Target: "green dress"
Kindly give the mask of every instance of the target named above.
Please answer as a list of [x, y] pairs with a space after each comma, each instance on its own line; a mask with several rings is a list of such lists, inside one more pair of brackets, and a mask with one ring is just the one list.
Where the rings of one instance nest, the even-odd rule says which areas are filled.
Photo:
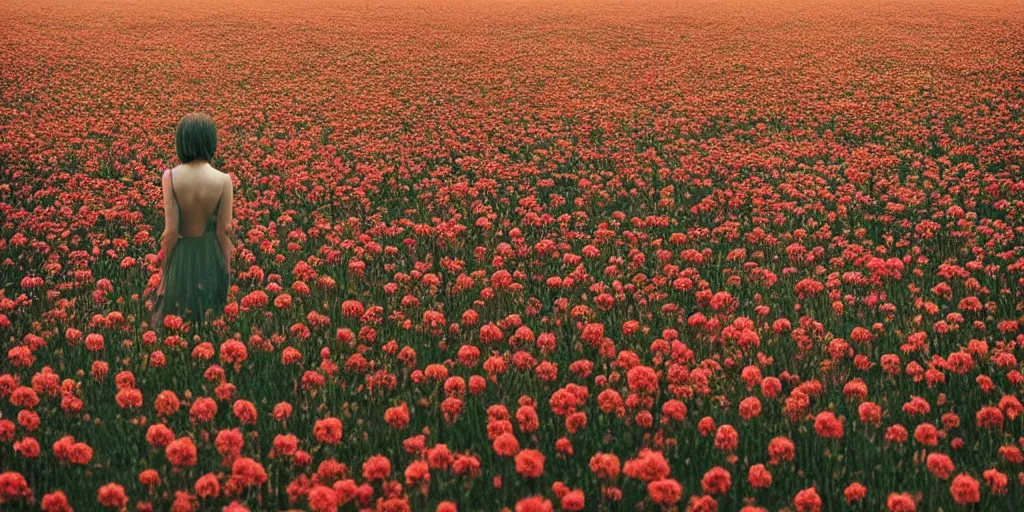
[[[192, 237], [180, 237], [172, 251], [166, 273], [162, 278], [166, 281], [164, 294], [158, 297], [152, 321], [154, 327], [162, 327], [164, 315], [176, 315], [196, 326], [202, 326], [207, 320], [207, 310], [211, 311], [214, 317], [220, 316], [226, 303], [229, 284], [228, 270], [216, 234], [217, 215], [219, 208], [219, 204], [207, 221], [203, 235]], [[169, 172], [171, 183], [171, 189], [176, 204], [177, 200], [173, 184], [173, 173]]]

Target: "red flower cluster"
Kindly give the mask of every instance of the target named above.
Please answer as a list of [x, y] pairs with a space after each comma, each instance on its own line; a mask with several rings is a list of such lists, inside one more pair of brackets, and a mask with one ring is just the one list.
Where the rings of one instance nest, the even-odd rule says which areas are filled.
[[[285, 1], [134, 2], [13, 0], [0, 5], [6, 23], [0, 147], [0, 378], [0, 510], [379, 510], [690, 510], [1010, 510], [1024, 485], [1024, 365], [1024, 184], [1020, 2], [930, 2], [928, 7], [878, 0], [734, 2], [708, 10], [690, 2], [550, 0], [368, 3], [338, 0], [298, 8]], [[210, 112], [219, 127], [215, 165], [233, 179], [233, 258], [228, 305], [200, 327], [174, 315], [149, 326], [164, 257], [156, 248], [164, 223], [161, 170], [177, 165], [172, 128], [192, 109]]]

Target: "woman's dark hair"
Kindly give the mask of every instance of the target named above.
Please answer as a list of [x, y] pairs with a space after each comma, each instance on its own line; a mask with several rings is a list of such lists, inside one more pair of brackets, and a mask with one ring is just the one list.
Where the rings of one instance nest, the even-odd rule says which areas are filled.
[[213, 121], [207, 114], [193, 113], [185, 116], [178, 123], [175, 134], [176, 152], [179, 159], [182, 163], [188, 163], [195, 160], [211, 161], [216, 151], [217, 137], [216, 129]]

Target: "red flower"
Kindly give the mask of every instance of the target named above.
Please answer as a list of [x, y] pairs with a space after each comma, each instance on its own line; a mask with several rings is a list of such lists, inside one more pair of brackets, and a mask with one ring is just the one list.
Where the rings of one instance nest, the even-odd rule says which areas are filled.
[[461, 399], [453, 397], [448, 397], [443, 400], [440, 408], [443, 414], [445, 421], [453, 424], [464, 408], [464, 403]]
[[85, 443], [78, 442], [71, 445], [68, 450], [68, 461], [72, 464], [84, 466], [88, 464], [92, 459], [93, 455], [93, 451], [91, 447]]
[[768, 449], [768, 453], [772, 464], [777, 464], [782, 461], [792, 461], [795, 456], [795, 446], [790, 440], [784, 437], [776, 437], [769, 442]]
[[199, 478], [195, 483], [194, 488], [195, 494], [201, 498], [215, 498], [219, 496], [221, 491], [220, 484], [216, 476], [211, 473], [207, 473]]
[[938, 443], [938, 432], [934, 425], [927, 423], [922, 423], [915, 428], [914, 435], [915, 439], [920, 443], [926, 446], [936, 446]]
[[726, 469], [716, 466], [704, 474], [702, 481], [702, 488], [705, 493], [713, 495], [718, 494], [725, 494], [731, 487], [731, 474]]
[[223, 508], [221, 512], [250, 512], [249, 508], [236, 501], [234, 501], [229, 504]]
[[630, 391], [641, 393], [655, 393], [658, 389], [658, 377], [656, 372], [651, 368], [644, 366], [636, 366], [629, 369], [627, 373], [627, 380]]
[[539, 420], [535, 408], [528, 405], [523, 405], [516, 411], [516, 418], [520, 428], [523, 432], [528, 433], [536, 431], [539, 426]]
[[545, 458], [541, 452], [531, 449], [526, 449], [519, 452], [515, 457], [515, 465], [517, 473], [527, 478], [538, 478], [543, 475]]
[[689, 501], [688, 512], [718, 512], [718, 504], [712, 496], [691, 496]]
[[914, 512], [917, 510], [916, 503], [913, 497], [905, 493], [891, 493], [887, 499], [887, 507], [890, 512]]
[[211, 422], [216, 415], [218, 408], [216, 401], [208, 397], [198, 397], [193, 403], [189, 411], [189, 415], [193, 422]]
[[85, 339], [85, 345], [87, 349], [93, 352], [97, 352], [103, 349], [105, 345], [103, 335], [92, 333], [87, 335]]
[[767, 488], [771, 486], [772, 482], [772, 475], [763, 464], [757, 464], [750, 467], [748, 471], [748, 481], [753, 488]]
[[169, 462], [175, 466], [183, 466], [187, 467], [194, 466], [197, 462], [197, 449], [191, 438], [183, 437], [173, 441], [166, 446], [165, 450], [165, 454]]
[[22, 440], [15, 442], [13, 447], [15, 452], [28, 459], [32, 459], [37, 458], [40, 454], [41, 449], [37, 440], [32, 437], [24, 437]]
[[782, 390], [782, 385], [780, 380], [775, 377], [765, 377], [760, 384], [760, 389], [763, 396], [767, 398], [775, 398]]
[[343, 506], [353, 499], [355, 499], [358, 491], [358, 487], [353, 480], [349, 479], [344, 480], [340, 480], [334, 483], [333, 489], [336, 494], [339, 506]]
[[405, 498], [390, 498], [384, 500], [377, 505], [377, 510], [380, 512], [410, 512], [411, 508]]
[[1020, 464], [1024, 463], [1024, 454], [1022, 454], [1021, 450], [1015, 446], [1009, 445], [999, 447], [999, 455], [1007, 462], [1013, 464]]
[[[63, 491], [58, 490], [44, 495], [41, 501], [41, 507], [44, 512], [71, 512], [74, 510], [70, 505], [66, 495]], [[4, 500], [0, 499], [0, 503]]]
[[17, 472], [7, 471], [0, 474], [0, 504], [18, 501], [27, 501], [31, 500], [33, 493], [24, 476]]
[[926, 458], [926, 467], [932, 474], [938, 478], [945, 480], [949, 478], [954, 469], [954, 465], [952, 461], [947, 455], [936, 453], [930, 453]]
[[274, 419], [280, 422], [283, 422], [290, 418], [293, 410], [292, 406], [286, 402], [283, 402], [276, 404], [272, 412]]
[[663, 417], [661, 422], [666, 423], [671, 420], [676, 422], [683, 421], [687, 414], [687, 408], [683, 402], [674, 399], [666, 401], [663, 405], [661, 409]]
[[246, 400], [236, 400], [233, 405], [232, 410], [233, 414], [237, 417], [242, 424], [254, 425], [257, 420], [257, 410], [255, 404]]
[[882, 408], [878, 405], [872, 402], [866, 402], [861, 403], [858, 407], [858, 414], [861, 422], [865, 424], [871, 424], [877, 426], [881, 423], [882, 415]]
[[239, 364], [245, 361], [248, 357], [248, 352], [246, 347], [242, 342], [235, 340], [227, 340], [221, 344], [219, 352], [220, 362], [228, 364]]
[[507, 432], [499, 435], [495, 438], [492, 444], [492, 447], [497, 455], [506, 457], [513, 456], [519, 453], [520, 447], [519, 442], [513, 434]]
[[620, 474], [620, 462], [617, 456], [613, 454], [597, 453], [590, 460], [589, 466], [593, 474], [598, 478], [604, 480], [613, 480]]
[[408, 405], [403, 401], [399, 406], [391, 407], [386, 410], [384, 416], [385, 422], [394, 429], [401, 429], [408, 425], [410, 420], [410, 415]]
[[708, 416], [705, 416], [699, 420], [697, 425], [698, 431], [701, 436], [707, 436], [712, 432], [716, 431], [716, 425], [714, 419]]
[[584, 494], [581, 490], [577, 489], [568, 492], [560, 497], [560, 505], [562, 509], [571, 512], [583, 510], [585, 506], [585, 498]]
[[716, 448], [728, 452], [732, 452], [738, 447], [739, 439], [738, 433], [731, 425], [722, 425], [717, 430], [714, 442]]
[[857, 482], [848, 485], [844, 491], [844, 495], [849, 504], [855, 503], [865, 499], [867, 492], [867, 488], [863, 485]]
[[121, 408], [124, 409], [141, 408], [143, 401], [143, 397], [140, 390], [132, 388], [126, 388], [119, 390], [115, 397], [116, 401]]
[[244, 445], [244, 439], [239, 429], [221, 429], [218, 433], [215, 439], [215, 446], [218, 452], [227, 458], [232, 459], [239, 456]]
[[177, 396], [173, 391], [165, 390], [157, 395], [154, 405], [158, 415], [167, 416], [174, 414], [179, 410], [180, 402]]
[[161, 479], [158, 472], [153, 469], [145, 469], [139, 473], [138, 479], [140, 483], [144, 486], [149, 487], [153, 487], [157, 486], [161, 483]]
[[422, 483], [426, 483], [430, 481], [430, 467], [425, 461], [414, 461], [409, 464], [404, 472], [405, 479], [408, 486], [414, 486]]
[[122, 508], [126, 506], [128, 502], [128, 497], [123, 486], [115, 483], [110, 483], [100, 487], [97, 494], [97, 500], [102, 506], [110, 508]]
[[626, 462], [622, 470], [628, 477], [649, 482], [666, 478], [670, 472], [670, 468], [667, 461], [661, 452], [644, 449], [639, 452], [637, 457]]
[[669, 507], [674, 505], [682, 499], [683, 487], [675, 479], [662, 479], [649, 482], [647, 486], [650, 499], [655, 503], [664, 507]]
[[347, 300], [342, 303], [341, 308], [343, 315], [349, 318], [359, 318], [364, 314], [365, 310], [364, 306], [359, 301], [353, 300]]
[[821, 512], [823, 503], [815, 488], [811, 487], [800, 491], [794, 496], [793, 503], [798, 512]]
[[426, 451], [426, 459], [428, 464], [431, 469], [447, 470], [451, 465], [454, 459], [446, 444], [438, 444]]
[[551, 501], [540, 496], [529, 497], [516, 503], [515, 512], [553, 512], [553, 505]]
[[7, 442], [13, 441], [15, 434], [16, 427], [13, 421], [4, 419], [0, 419], [0, 441]]
[[330, 487], [319, 485], [315, 485], [309, 492], [308, 499], [310, 510], [314, 512], [336, 512], [338, 508], [338, 503], [336, 491]]
[[1006, 494], [1009, 481], [1009, 479], [1007, 475], [995, 469], [988, 469], [983, 472], [983, 478], [989, 486], [992, 493], [998, 496]]
[[821, 412], [816, 416], [814, 424], [815, 430], [819, 436], [824, 438], [841, 439], [843, 436], [843, 424], [832, 412]]
[[39, 404], [39, 399], [37, 393], [31, 388], [22, 386], [17, 388], [10, 394], [9, 401], [12, 406], [21, 408], [30, 409]]
[[976, 415], [977, 428], [998, 430], [1002, 428], [1004, 419], [1004, 414], [999, 408], [988, 406], [980, 408]]
[[902, 443], [906, 441], [908, 437], [908, 432], [902, 425], [893, 425], [888, 428], [885, 435], [885, 440], [891, 442], [898, 443]]
[[316, 477], [319, 482], [325, 484], [332, 483], [339, 479], [344, 477], [347, 472], [347, 468], [345, 464], [339, 462], [332, 458], [323, 460], [317, 468]]
[[319, 442], [330, 444], [339, 444], [342, 439], [342, 422], [338, 419], [333, 417], [329, 417], [324, 419], [316, 421], [313, 431], [314, 436]]
[[229, 482], [230, 486], [234, 489], [243, 489], [249, 487], [257, 487], [263, 485], [267, 480], [267, 475], [262, 465], [250, 458], [243, 457], [234, 461], [231, 467], [232, 473]]
[[380, 455], [376, 455], [371, 457], [362, 464], [362, 474], [364, 479], [370, 481], [381, 480], [385, 479], [390, 475], [391, 469], [391, 464], [388, 458]]
[[955, 502], [961, 505], [976, 503], [980, 502], [980, 486], [979, 482], [966, 473], [961, 473], [954, 478], [950, 486], [950, 492]]
[[738, 410], [741, 418], [748, 421], [760, 415], [762, 408], [760, 400], [752, 396], [746, 398], [740, 402]]
[[273, 441], [273, 449], [271, 453], [271, 457], [285, 457], [293, 455], [297, 450], [299, 441], [297, 437], [291, 434], [283, 435], [278, 434]]

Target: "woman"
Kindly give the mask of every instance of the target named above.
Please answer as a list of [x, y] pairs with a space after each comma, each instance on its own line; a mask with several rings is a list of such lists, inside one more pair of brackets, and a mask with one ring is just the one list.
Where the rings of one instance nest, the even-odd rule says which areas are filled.
[[163, 173], [163, 199], [165, 218], [165, 228], [162, 241], [163, 262], [161, 279], [153, 319], [154, 326], [161, 326], [165, 315], [172, 314], [201, 326], [210, 312], [221, 314], [226, 301], [231, 261], [234, 249], [229, 234], [232, 218], [233, 185], [229, 176], [211, 166], [217, 143], [216, 129], [211, 118], [203, 114], [188, 114], [177, 124], [175, 139], [177, 155], [182, 164]]

